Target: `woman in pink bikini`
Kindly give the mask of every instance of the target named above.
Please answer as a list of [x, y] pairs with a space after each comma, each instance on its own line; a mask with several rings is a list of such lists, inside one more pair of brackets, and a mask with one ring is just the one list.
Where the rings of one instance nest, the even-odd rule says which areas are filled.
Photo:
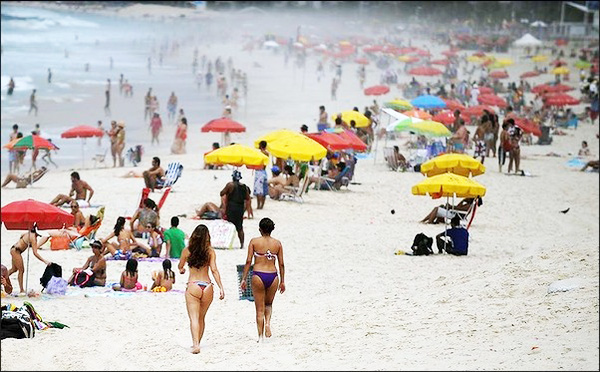
[[206, 226], [201, 224], [197, 226], [190, 237], [188, 246], [182, 252], [179, 262], [178, 267], [181, 274], [185, 273], [185, 263], [187, 262], [190, 269], [189, 277], [185, 294], [186, 305], [189, 317], [193, 343], [192, 350], [194, 354], [200, 353], [200, 342], [204, 332], [205, 324], [205, 316], [210, 305], [213, 299], [213, 285], [210, 279], [208, 272], [209, 267], [216, 282], [220, 289], [220, 294], [219, 299], [223, 299], [225, 295], [220, 276], [216, 263], [216, 254], [210, 243], [210, 233]]
[[[240, 287], [243, 292], [246, 288], [246, 280], [253, 257], [254, 263], [252, 279], [252, 290], [255, 304], [258, 334], [258, 342], [262, 341], [263, 335], [268, 338], [272, 335], [270, 326], [270, 322], [272, 313], [272, 304], [278, 288], [282, 294], [285, 291], [283, 249], [280, 241], [271, 237], [271, 233], [274, 229], [274, 224], [272, 220], [268, 218], [263, 218], [259, 224], [260, 237], [252, 239], [249, 244], [247, 258], [243, 272]], [[280, 278], [279, 279], [275, 263], [275, 258], [277, 258], [279, 269]]]

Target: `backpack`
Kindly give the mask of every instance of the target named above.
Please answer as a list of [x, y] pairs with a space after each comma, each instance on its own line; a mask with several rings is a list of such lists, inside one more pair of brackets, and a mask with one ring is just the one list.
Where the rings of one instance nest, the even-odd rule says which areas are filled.
[[51, 263], [50, 265], [46, 266], [46, 268], [41, 278], [40, 279], [40, 284], [44, 287], [42, 288], [46, 288], [48, 283], [51, 279], [53, 277], [57, 277], [61, 278], [62, 276], [62, 267], [59, 265], [55, 263]]
[[413, 250], [413, 255], [429, 255], [434, 253], [432, 249], [433, 238], [429, 237], [422, 233], [420, 233], [415, 236], [411, 249]]
[[91, 274], [89, 270], [81, 270], [76, 273], [73, 278], [71, 285], [81, 287], [81, 288], [94, 286], [95, 273], [94, 275], [93, 271]]

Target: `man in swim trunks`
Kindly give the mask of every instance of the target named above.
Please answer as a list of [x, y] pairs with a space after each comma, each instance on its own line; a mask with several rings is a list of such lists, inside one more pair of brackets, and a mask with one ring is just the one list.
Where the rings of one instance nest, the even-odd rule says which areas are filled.
[[[71, 189], [69, 195], [61, 194], [57, 195], [50, 203], [51, 204], [59, 207], [66, 203], [70, 203], [74, 201], [78, 202], [79, 206], [90, 206], [90, 200], [94, 193], [94, 191], [89, 184], [85, 181], [81, 180], [80, 176], [78, 172], [72, 172], [70, 176], [72, 184]], [[89, 195], [87, 193], [89, 190]]]
[[153, 193], [157, 185], [164, 182], [165, 173], [164, 169], [160, 165], [160, 158], [156, 157], [153, 157], [152, 164], [151, 168], [143, 172], [143, 176], [146, 187], [151, 189]]

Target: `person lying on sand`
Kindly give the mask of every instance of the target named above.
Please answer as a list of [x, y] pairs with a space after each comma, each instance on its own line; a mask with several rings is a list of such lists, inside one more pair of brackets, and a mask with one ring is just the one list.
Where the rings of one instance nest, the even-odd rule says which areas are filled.
[[2, 188], [6, 187], [10, 182], [14, 182], [16, 184], [16, 188], [25, 188], [30, 185], [39, 180], [44, 175], [48, 172], [48, 169], [43, 166], [39, 169], [21, 176], [13, 173], [9, 173], [2, 184]]

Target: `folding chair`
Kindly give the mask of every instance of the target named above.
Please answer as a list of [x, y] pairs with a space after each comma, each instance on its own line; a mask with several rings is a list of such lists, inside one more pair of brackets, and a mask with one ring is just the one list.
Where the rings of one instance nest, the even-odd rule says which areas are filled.
[[158, 180], [155, 189], [165, 189], [174, 185], [182, 174], [183, 169], [183, 165], [178, 162], [172, 162], [168, 164], [164, 179], [162, 181]]
[[107, 154], [107, 148], [106, 150], [105, 148], [104, 153], [96, 153], [92, 159], [94, 162], [94, 168], [97, 168], [98, 163], [102, 163], [106, 167], [105, 159]]
[[292, 201], [300, 203], [303, 203], [303, 195], [306, 191], [308, 187], [309, 181], [309, 176], [307, 171], [304, 178], [301, 181], [299, 187], [287, 186], [286, 191], [280, 195], [280, 200], [287, 201]]

